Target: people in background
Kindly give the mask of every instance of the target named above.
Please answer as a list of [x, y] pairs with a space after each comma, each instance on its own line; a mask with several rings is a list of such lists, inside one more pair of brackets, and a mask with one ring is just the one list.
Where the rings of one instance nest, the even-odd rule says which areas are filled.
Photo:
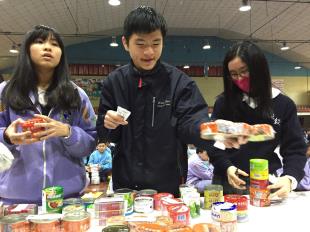
[[[14, 72], [10, 81], [0, 87], [1, 97], [1, 103], [5, 108], [0, 114], [0, 141], [8, 147], [14, 156], [14, 163], [10, 169], [0, 173], [0, 197], [6, 204], [19, 203], [31, 203], [42, 204], [42, 189], [52, 186], [62, 186], [64, 190], [64, 198], [77, 197], [86, 184], [85, 167], [81, 158], [94, 151], [96, 134], [95, 125], [95, 114], [89, 99], [83, 90], [70, 81], [64, 46], [63, 42], [59, 34], [55, 29], [39, 24], [26, 34], [22, 43]], [[22, 131], [21, 126], [25, 121], [34, 117], [42, 120], [33, 124], [34, 131]]]
[[186, 183], [190, 185], [194, 186], [197, 188], [198, 192], [203, 193], [206, 186], [211, 184], [212, 182], [214, 166], [209, 162], [209, 157], [206, 151], [199, 148], [197, 148], [195, 154], [193, 154], [189, 157], [188, 164], [188, 172], [187, 179]]
[[296, 107], [293, 101], [271, 85], [271, 78], [267, 61], [263, 53], [258, 46], [251, 42], [245, 41], [233, 45], [227, 53], [224, 60], [223, 66], [224, 91], [216, 100], [212, 116], [213, 119], [224, 119], [236, 122], [244, 122], [250, 124], [254, 124], [265, 123], [273, 126], [275, 133], [275, 139], [261, 142], [250, 142], [241, 146], [239, 150], [234, 149], [218, 150], [214, 153], [209, 153], [211, 163], [215, 166], [213, 182], [224, 185], [224, 193], [247, 193], [247, 189], [249, 169], [249, 160], [253, 158], [260, 158], [269, 160], [269, 173], [273, 174], [282, 166], [280, 160], [274, 150], [279, 144], [280, 148], [280, 154], [283, 158], [283, 173], [276, 183], [268, 186], [269, 189], [278, 189], [270, 197], [278, 196], [282, 198], [287, 197], [289, 192], [297, 187], [297, 183], [303, 178], [304, 174], [303, 170], [306, 160], [306, 144], [304, 140], [300, 124], [298, 120]]
[[[103, 82], [102, 87], [100, 103], [98, 111], [97, 129], [100, 140], [115, 142], [116, 146], [113, 158], [112, 172], [114, 189], [123, 188], [129, 188], [138, 190], [150, 188], [162, 192], [168, 192], [179, 196], [179, 186], [187, 176], [187, 144], [195, 144], [204, 142], [204, 147], [208, 142], [200, 140], [199, 125], [203, 122], [208, 120], [208, 113], [207, 106], [196, 84], [184, 73], [175, 67], [160, 61], [165, 36], [167, 29], [165, 19], [151, 7], [145, 6], [140, 6], [129, 13], [125, 20], [122, 42], [131, 59], [130, 63], [111, 72]], [[116, 112], [118, 107], [124, 108], [132, 113], [126, 121], [121, 113]], [[231, 141], [230, 146], [239, 146], [238, 142]]]
[[192, 144], [188, 144], [187, 147], [187, 155], [189, 159], [193, 154], [196, 154], [196, 147]]
[[107, 146], [107, 144], [103, 143], [99, 143], [97, 146], [95, 151], [91, 154], [89, 158], [87, 170], [90, 172], [91, 172], [91, 168], [90, 166], [98, 165], [100, 180], [102, 181], [106, 181], [107, 179], [107, 175], [111, 172], [112, 168], [112, 160], [111, 151]]

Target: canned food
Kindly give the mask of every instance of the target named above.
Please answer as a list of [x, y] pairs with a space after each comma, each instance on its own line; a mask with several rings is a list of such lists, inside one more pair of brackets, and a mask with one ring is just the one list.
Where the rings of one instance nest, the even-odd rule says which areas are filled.
[[182, 205], [184, 204], [182, 200], [181, 199], [171, 198], [162, 198], [161, 204], [162, 208], [161, 206], [162, 215], [164, 216], [168, 216], [169, 215], [168, 208], [169, 206], [173, 206]]
[[63, 214], [65, 214], [73, 212], [81, 212], [85, 211], [85, 209], [84, 205], [78, 204], [74, 204], [76, 205], [68, 205], [64, 207], [63, 206], [62, 213]]
[[149, 213], [153, 211], [153, 198], [151, 197], [146, 197], [140, 196], [142, 197], [136, 197], [134, 201], [134, 211], [140, 213]]
[[35, 204], [15, 204], [11, 205], [5, 205], [3, 211], [4, 211], [4, 215], [15, 214], [25, 213], [26, 214], [37, 214], [38, 210], [38, 206]]
[[248, 198], [245, 196], [234, 194], [228, 194], [230, 195], [225, 195], [224, 198], [225, 202], [229, 202], [235, 204], [237, 207], [237, 221], [240, 222], [244, 222], [248, 220]]
[[37, 123], [44, 123], [45, 121], [44, 119], [40, 118], [32, 118], [27, 120], [22, 123], [21, 122], [21, 127], [23, 132], [28, 131], [30, 131], [32, 135], [31, 135], [33, 138], [33, 134], [41, 131], [43, 131], [46, 129], [43, 127], [34, 127], [34, 124]]
[[137, 196], [144, 196], [151, 197], [153, 198], [156, 193], [157, 195], [157, 191], [153, 189], [144, 189], [142, 190], [141, 190], [137, 192]]
[[206, 187], [204, 191], [204, 208], [207, 209], [211, 209], [213, 203], [216, 202], [222, 202], [224, 198], [223, 197], [223, 187], [220, 185], [214, 185], [213, 184], [206, 186]]
[[130, 230], [128, 226], [124, 225], [110, 225], [112, 226], [108, 226], [103, 229], [102, 232], [129, 232]]
[[190, 221], [190, 213], [189, 208], [185, 205], [179, 205], [175, 206], [169, 206], [168, 209], [169, 215], [172, 219], [174, 224], [175, 223], [176, 223], [184, 225], [189, 225]]
[[84, 211], [85, 212], [81, 211], [79, 212], [75, 212], [67, 213], [64, 217], [62, 221], [62, 224], [63, 232], [86, 232], [90, 227], [90, 214]]
[[268, 164], [268, 160], [262, 159], [250, 159], [250, 177], [251, 179], [260, 180], [268, 180], [269, 178]]
[[82, 199], [80, 198], [66, 198], [68, 199], [64, 199], [63, 202], [63, 207], [67, 206], [68, 205], [83, 205], [84, 203]]
[[167, 197], [168, 198], [174, 198], [174, 196], [172, 194], [168, 193], [158, 193], [154, 195], [154, 206], [155, 210], [161, 210], [161, 201], [162, 199]]
[[236, 205], [228, 202], [216, 202], [212, 204], [211, 215], [215, 225], [219, 227], [220, 227], [220, 231], [235, 232], [237, 231], [237, 216]]
[[125, 216], [129, 215], [133, 213], [134, 205], [134, 201], [133, 190], [125, 188], [121, 189], [119, 189], [115, 191], [114, 196], [117, 197], [123, 197], [123, 198], [125, 202]]
[[31, 232], [61, 232], [61, 227], [60, 220], [56, 219], [49, 219], [43, 218], [45, 219], [30, 219], [31, 227]]
[[196, 192], [188, 192], [183, 195], [183, 199], [184, 203], [188, 206], [190, 210], [190, 214], [192, 218], [195, 218], [199, 216], [200, 214], [200, 193]]
[[30, 232], [30, 225], [28, 221], [26, 220], [27, 214], [11, 214], [13, 215], [8, 215], [1, 218], [0, 221], [0, 232]]
[[42, 190], [42, 209], [43, 213], [60, 213], [62, 212], [63, 200], [63, 187], [59, 186], [51, 186], [53, 187], [48, 187]]

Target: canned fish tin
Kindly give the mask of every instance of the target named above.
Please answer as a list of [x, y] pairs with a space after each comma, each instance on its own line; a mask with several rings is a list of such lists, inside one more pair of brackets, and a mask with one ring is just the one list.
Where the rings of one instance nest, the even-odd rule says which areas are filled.
[[172, 217], [173, 223], [175, 223], [185, 225], [189, 225], [190, 221], [190, 212], [189, 208], [185, 205], [179, 205], [175, 206], [169, 206], [168, 209], [169, 215], [171, 219]]
[[30, 219], [31, 227], [31, 232], [60, 232], [61, 230], [61, 225], [59, 220], [57, 219], [49, 219], [43, 218], [45, 219]]
[[213, 184], [206, 186], [206, 187], [204, 191], [204, 208], [207, 209], [211, 209], [213, 203], [216, 202], [222, 202], [224, 198], [223, 197], [223, 187], [220, 185], [214, 185]]
[[250, 177], [251, 179], [260, 180], [268, 180], [269, 176], [268, 165], [268, 160], [262, 159], [250, 159]]
[[216, 225], [220, 227], [222, 232], [223, 231], [232, 232], [236, 232], [237, 230], [237, 214], [236, 205], [228, 202], [216, 202], [212, 204], [211, 215], [212, 219]]
[[157, 191], [153, 189], [144, 189], [139, 191], [138, 191], [136, 195], [136, 197], [142, 197], [142, 196], [146, 197], [150, 197], [154, 198], [154, 195], [157, 194]]
[[110, 225], [112, 226], [108, 226], [104, 228], [103, 228], [102, 232], [129, 232], [130, 230], [128, 226], [124, 225]]
[[134, 205], [134, 203], [133, 190], [126, 188], [122, 188], [124, 189], [119, 189], [115, 191], [114, 196], [117, 197], [123, 197], [123, 198], [125, 202], [125, 216], [127, 216], [133, 213]]
[[28, 221], [26, 220], [27, 214], [14, 214], [10, 215], [7, 215], [0, 219], [0, 232], [14, 232], [18, 231], [26, 232], [30, 232], [30, 225]]
[[84, 205], [84, 203], [82, 199], [80, 198], [66, 198], [68, 199], [64, 199], [63, 202], [63, 207], [67, 206], [68, 205]]
[[244, 222], [248, 221], [248, 199], [246, 196], [235, 194], [227, 194], [229, 195], [225, 195], [224, 198], [225, 202], [229, 202], [235, 204], [237, 207], [237, 221], [240, 222]]
[[153, 211], [153, 198], [151, 197], [146, 197], [142, 196], [140, 197], [136, 197], [134, 201], [134, 211], [140, 213], [149, 213]]
[[64, 217], [62, 221], [62, 226], [63, 232], [86, 232], [90, 227], [90, 215], [88, 212], [82, 211], [78, 211], [80, 212], [73, 212], [67, 213]]
[[155, 210], [161, 210], [161, 201], [162, 199], [167, 197], [168, 198], [174, 198], [174, 196], [170, 193], [158, 193], [154, 195], [154, 206]]
[[43, 213], [60, 213], [62, 212], [63, 200], [63, 187], [59, 186], [51, 186], [53, 187], [48, 187], [42, 190], [42, 209]]
[[81, 212], [85, 211], [85, 209], [84, 205], [79, 204], [75, 204], [73, 205], [68, 205], [64, 207], [63, 207], [62, 211], [62, 215], [63, 213], [64, 215], [68, 213], [77, 212]]

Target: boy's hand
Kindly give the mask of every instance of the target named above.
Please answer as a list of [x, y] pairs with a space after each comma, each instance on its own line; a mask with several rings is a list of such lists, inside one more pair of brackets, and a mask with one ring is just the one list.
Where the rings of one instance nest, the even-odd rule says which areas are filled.
[[127, 125], [128, 123], [129, 122], [125, 121], [123, 117], [119, 115], [116, 111], [110, 110], [106, 113], [104, 120], [104, 127], [108, 129], [115, 129], [120, 125]]
[[286, 176], [282, 176], [280, 177], [279, 177], [277, 182], [274, 184], [268, 186], [267, 189], [272, 190], [278, 190], [271, 194], [270, 194], [269, 198], [272, 199], [276, 197], [283, 198], [289, 197], [288, 196], [291, 190], [291, 180]]

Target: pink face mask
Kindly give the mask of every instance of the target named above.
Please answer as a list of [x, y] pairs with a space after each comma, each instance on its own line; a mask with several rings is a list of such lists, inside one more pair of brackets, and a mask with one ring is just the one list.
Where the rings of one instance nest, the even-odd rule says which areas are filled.
[[244, 92], [249, 93], [250, 85], [250, 81], [248, 76], [244, 76], [240, 79], [232, 79], [232, 80], [236, 86], [237, 86]]

